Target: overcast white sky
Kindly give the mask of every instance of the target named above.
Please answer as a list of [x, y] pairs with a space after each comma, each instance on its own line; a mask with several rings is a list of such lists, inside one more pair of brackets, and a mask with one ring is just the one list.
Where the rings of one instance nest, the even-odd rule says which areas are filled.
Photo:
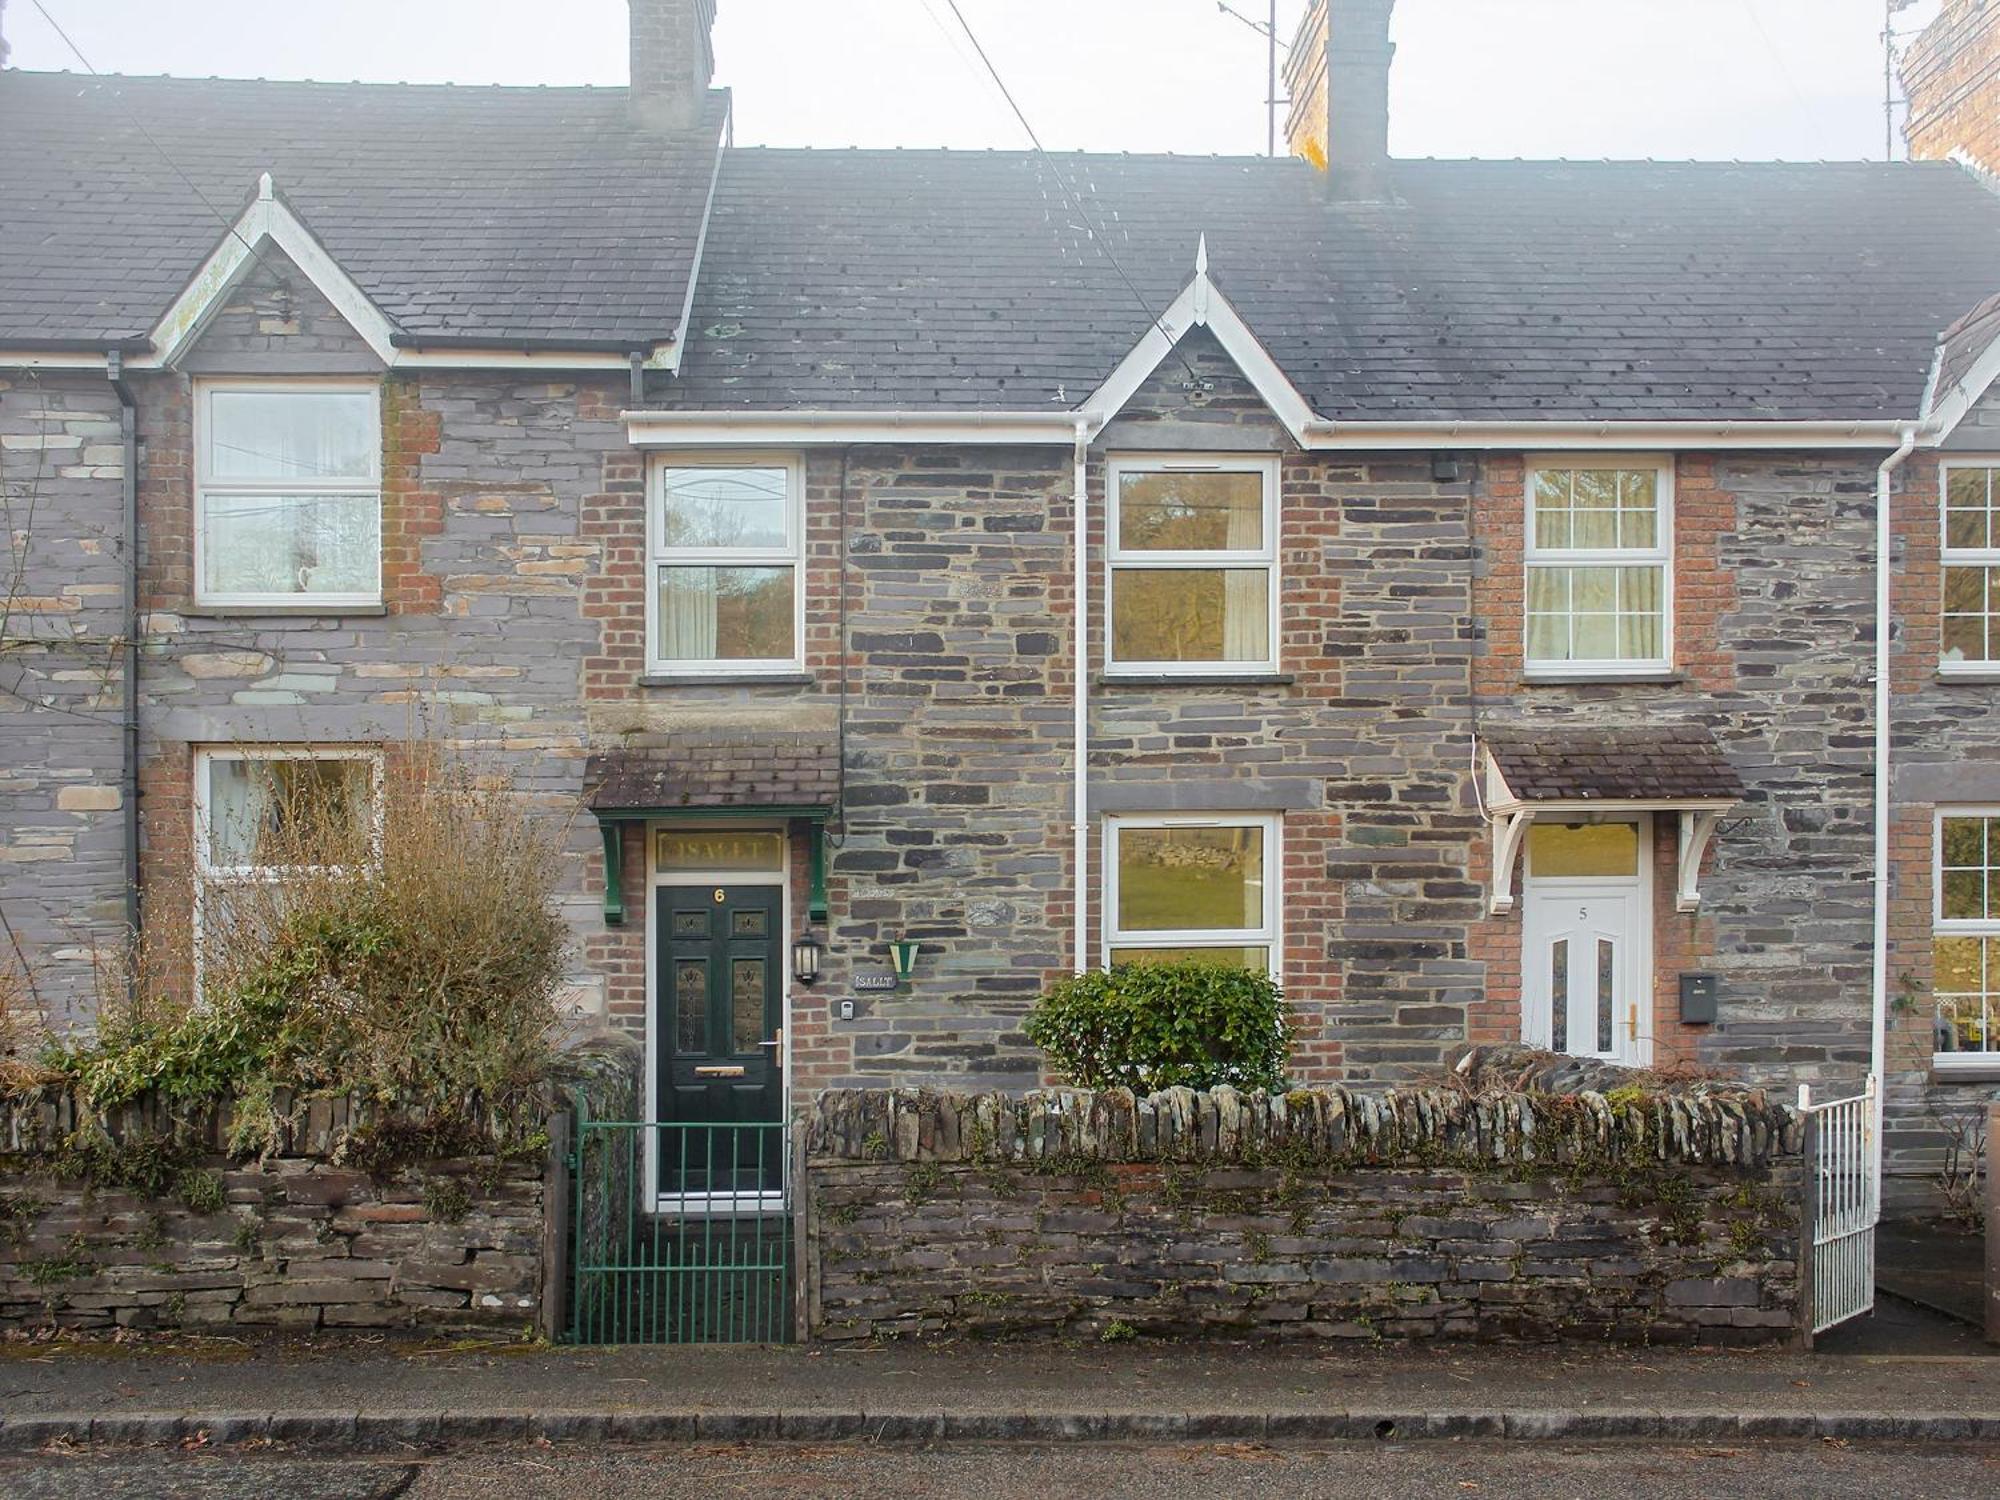
[[[1399, 0], [1391, 146], [1398, 155], [1816, 159], [1882, 156], [1882, 0]], [[40, 0], [100, 71], [476, 83], [616, 84], [625, 81], [625, 0]], [[1208, 0], [960, 0], [961, 6], [1049, 148], [1236, 153], [1264, 149], [1264, 42]], [[953, 23], [946, 0], [719, 0], [718, 81], [735, 89], [738, 142], [789, 145], [1017, 147], [1026, 143]], [[5, 19], [17, 67], [81, 69], [29, 0], [8, 0]], [[1281, 0], [1278, 29], [1287, 39], [1307, 0]], [[1897, 21], [1910, 31], [1935, 11], [1937, 0], [1920, 0]], [[1235, 0], [1261, 18], [1268, 0]]]

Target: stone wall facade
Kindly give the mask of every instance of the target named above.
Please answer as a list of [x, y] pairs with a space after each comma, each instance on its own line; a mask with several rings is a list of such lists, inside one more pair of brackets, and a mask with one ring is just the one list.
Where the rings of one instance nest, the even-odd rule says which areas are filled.
[[[1283, 979], [1300, 1021], [1297, 1080], [1388, 1086], [1430, 1074], [1460, 1046], [1521, 1036], [1521, 914], [1486, 915], [1491, 842], [1469, 773], [1480, 726], [1696, 722], [1712, 728], [1751, 791], [1714, 841], [1695, 914], [1672, 908], [1673, 820], [1654, 820], [1653, 1045], [1655, 1060], [1722, 1066], [1764, 1083], [1845, 1089], [1867, 1069], [1871, 843], [1872, 453], [1682, 454], [1676, 458], [1676, 671], [1664, 680], [1580, 685], [1528, 681], [1522, 667], [1522, 456], [1300, 453], [1206, 333], [1187, 338], [1090, 452], [1091, 814], [1084, 879], [1071, 867], [1072, 455], [1058, 447], [816, 447], [805, 454], [804, 667], [795, 679], [699, 682], [647, 675], [646, 456], [627, 442], [627, 377], [386, 370], [274, 250], [203, 331], [179, 372], [139, 372], [142, 637], [139, 664], [144, 887], [169, 917], [192, 872], [194, 760], [203, 746], [387, 744], [429, 733], [493, 758], [540, 807], [574, 822], [561, 889], [576, 937], [572, 999], [580, 1025], [642, 1034], [648, 1023], [649, 840], [636, 824], [622, 833], [629, 913], [607, 924], [598, 832], [578, 809], [589, 754], [636, 744], [726, 744], [754, 765], [760, 742], [822, 734], [842, 747], [842, 792], [828, 829], [828, 952], [821, 984], [792, 991], [786, 1025], [793, 1092], [881, 1084], [1029, 1088], [1045, 1080], [1020, 1021], [1048, 979], [1070, 970], [1076, 892], [1087, 906], [1086, 964], [1102, 954], [1103, 818], [1122, 812], [1259, 813], [1280, 819], [1284, 851]], [[22, 619], [49, 637], [1, 654], [0, 900], [53, 1011], [87, 1017], [95, 957], [123, 923], [116, 697], [121, 569], [116, 401], [100, 379], [6, 374], [0, 394], [0, 458], [11, 493], [38, 497]], [[381, 383], [384, 438], [384, 601], [378, 609], [295, 615], [197, 608], [192, 592], [193, 381], [221, 375], [366, 378]], [[1157, 451], [1272, 454], [1281, 465], [1279, 670], [1237, 679], [1117, 681], [1103, 675], [1103, 530], [1109, 457]], [[1978, 787], [2000, 751], [1979, 687], [1934, 681], [1936, 475], [1920, 457], [1900, 476], [1898, 968], [1926, 982], [1929, 809]], [[1891, 1163], [1921, 1180], [1935, 1158], [1926, 1059], [1906, 1067]], [[914, 980], [893, 992], [854, 989], [902, 936], [923, 944]], [[1719, 1022], [1682, 1025], [1677, 982], [1688, 971], [1718, 976]], [[791, 926], [806, 926], [809, 826], [791, 826]], [[672, 406], [672, 382], [658, 377], [647, 401]]]
[[0, 1328], [301, 1330], [354, 1328], [530, 1330], [538, 1325], [544, 1293], [544, 1162], [540, 1159], [466, 1158], [368, 1170], [342, 1162], [344, 1136], [366, 1113], [336, 1101], [316, 1101], [272, 1153], [248, 1163], [226, 1152], [226, 1121], [211, 1117], [162, 1169], [149, 1168], [147, 1153], [158, 1151], [159, 1112], [135, 1106], [78, 1137], [79, 1110], [67, 1099], [0, 1107]]
[[125, 619], [124, 456], [118, 399], [105, 378], [36, 371], [0, 371], [0, 748], [0, 909], [7, 926], [0, 938], [0, 968], [25, 971], [21, 1004], [62, 1014], [93, 990], [101, 962], [114, 957], [126, 927], [122, 734]]
[[828, 1340], [909, 1336], [1224, 1336], [1281, 1339], [1445, 1338], [1498, 1341], [1766, 1343], [1796, 1336], [1799, 1121], [1762, 1097], [1609, 1102], [1602, 1096], [1481, 1096], [1415, 1091], [1366, 1096], [1333, 1090], [1260, 1097], [1178, 1090], [1139, 1101], [1124, 1093], [978, 1096], [859, 1092], [822, 1094], [809, 1115], [805, 1264], [811, 1335]]

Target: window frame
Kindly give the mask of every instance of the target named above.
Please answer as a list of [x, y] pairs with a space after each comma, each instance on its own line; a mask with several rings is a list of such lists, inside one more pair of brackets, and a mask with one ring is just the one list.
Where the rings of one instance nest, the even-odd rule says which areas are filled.
[[[1233, 949], [1262, 946], [1269, 954], [1268, 973], [1282, 983], [1283, 959], [1283, 815], [1264, 812], [1199, 812], [1195, 813], [1123, 813], [1106, 815], [1101, 821], [1102, 901], [1100, 967], [1110, 968], [1113, 950], [1137, 948], [1204, 948]], [[1263, 926], [1253, 929], [1164, 929], [1127, 933], [1118, 926], [1120, 840], [1125, 829], [1196, 828], [1239, 828], [1258, 827], [1264, 834]]]
[[1978, 1071], [2000, 1071], [2000, 1045], [1995, 1045], [1993, 1021], [2000, 1017], [1990, 1012], [1986, 1018], [1987, 1046], [1979, 1051], [1937, 1051], [1935, 1045], [1937, 1016], [1936, 943], [1939, 938], [2000, 939], [2000, 917], [1949, 918], [1944, 915], [1944, 824], [1947, 819], [1979, 818], [2000, 821], [2000, 805], [1992, 804], [1940, 805], [1933, 810], [1933, 840], [1930, 861], [1932, 885], [1932, 972], [1931, 995], [1932, 1065], [1935, 1072]]
[[[1522, 669], [1525, 675], [1540, 679], [1602, 680], [1673, 672], [1675, 657], [1675, 483], [1678, 467], [1672, 454], [1593, 453], [1585, 454], [1531, 454], [1524, 459], [1521, 630]], [[1538, 568], [1635, 567], [1654, 566], [1661, 568], [1661, 655], [1648, 658], [1623, 658], [1585, 661], [1537, 658], [1530, 655], [1531, 578]], [[1657, 528], [1655, 544], [1649, 548], [1543, 548], [1537, 537], [1536, 479], [1545, 471], [1613, 470], [1650, 470], [1656, 474]]]
[[[729, 451], [656, 451], [649, 456], [645, 480], [646, 557], [643, 587], [645, 598], [645, 675], [652, 677], [705, 677], [719, 679], [797, 675], [804, 670], [806, 561], [803, 457], [795, 452]], [[744, 567], [790, 567], [793, 571], [793, 652], [788, 658], [702, 659], [663, 658], [660, 654], [660, 574], [667, 566]], [[664, 548], [662, 537], [664, 514], [664, 474], [668, 469], [727, 469], [781, 468], [786, 473], [786, 548]]]
[[[197, 607], [267, 609], [294, 612], [336, 612], [343, 609], [379, 607], [383, 603], [384, 493], [384, 435], [380, 382], [366, 378], [268, 379], [197, 379], [193, 395], [194, 480], [192, 526], [192, 594]], [[268, 495], [274, 492], [303, 497], [369, 498], [375, 503], [374, 586], [366, 591], [278, 593], [209, 590], [206, 583], [208, 496]], [[216, 479], [211, 473], [212, 400], [218, 394], [324, 394], [337, 392], [369, 395], [374, 438], [369, 447], [372, 473], [361, 479]]]
[[215, 866], [211, 857], [209, 814], [212, 796], [209, 773], [216, 763], [233, 762], [321, 761], [360, 761], [368, 763], [372, 822], [371, 843], [380, 846], [385, 756], [380, 746], [341, 744], [261, 744], [255, 745], [198, 748], [196, 752], [193, 797], [195, 874], [203, 882], [264, 882], [280, 880], [300, 871], [300, 867], [276, 865]]
[[[1279, 541], [1282, 465], [1277, 454], [1177, 453], [1167, 454], [1126, 453], [1107, 457], [1103, 597], [1102, 663], [1106, 677], [1232, 677], [1275, 673], [1279, 670], [1281, 570]], [[1244, 571], [1261, 568], [1267, 576], [1267, 653], [1262, 659], [1238, 661], [1120, 661], [1115, 654], [1116, 581], [1119, 571]], [[1255, 550], [1127, 551], [1120, 546], [1122, 478], [1127, 475], [1172, 472], [1255, 473], [1262, 479], [1262, 545]]]
[[1942, 677], [2000, 678], [2000, 656], [1983, 656], [1975, 660], [1954, 661], [1945, 657], [1944, 632], [1944, 593], [1946, 572], [1953, 567], [1976, 567], [2000, 574], [2000, 545], [1983, 548], [1954, 548], [1948, 542], [1949, 482], [1954, 471], [1966, 469], [1988, 471], [2000, 477], [2000, 455], [1963, 455], [1948, 456], [1938, 464], [1937, 518], [1939, 549], [1937, 618], [1939, 633], [1937, 672]]

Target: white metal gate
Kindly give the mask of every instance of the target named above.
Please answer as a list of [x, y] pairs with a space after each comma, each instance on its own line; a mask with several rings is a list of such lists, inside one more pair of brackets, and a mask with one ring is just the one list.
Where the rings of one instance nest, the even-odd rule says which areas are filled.
[[1799, 1086], [1798, 1106], [1804, 1118], [1805, 1184], [1801, 1243], [1805, 1258], [1802, 1292], [1810, 1298], [1806, 1327], [1812, 1335], [1873, 1309], [1875, 1286], [1875, 1233], [1880, 1214], [1879, 1160], [1875, 1150], [1878, 1079], [1870, 1074], [1862, 1095], [1816, 1104], [1807, 1085]]

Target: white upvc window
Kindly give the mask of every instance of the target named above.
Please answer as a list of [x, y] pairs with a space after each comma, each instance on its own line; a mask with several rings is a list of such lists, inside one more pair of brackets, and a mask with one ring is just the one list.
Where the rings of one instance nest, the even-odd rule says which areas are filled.
[[711, 460], [672, 455], [655, 459], [649, 476], [648, 670], [653, 673], [730, 676], [799, 671], [802, 665], [803, 617], [803, 474], [794, 456], [737, 455]]
[[1673, 464], [1671, 459], [1609, 456], [1562, 456], [1531, 460], [1526, 473], [1525, 667], [1533, 675], [1600, 677], [1669, 670], [1672, 656], [1672, 534]]
[[366, 746], [254, 746], [198, 751], [195, 784], [195, 832], [198, 867], [204, 878], [226, 880], [277, 880], [299, 865], [274, 863], [272, 845], [283, 840], [287, 820], [303, 815], [374, 821], [378, 814], [383, 766], [381, 750]]
[[1941, 673], [1990, 675], [2000, 671], [2000, 459], [1951, 460], [1941, 466], [1942, 506], [1942, 568]]
[[196, 385], [195, 401], [194, 583], [197, 604], [225, 607], [373, 607], [381, 602], [382, 448], [379, 387], [371, 381], [203, 382]]
[[1277, 670], [1279, 587], [1277, 560], [1280, 467], [1274, 456], [1115, 457], [1108, 465], [1107, 672], [1129, 674], [1216, 675]]
[[193, 796], [195, 860], [195, 957], [197, 993], [202, 983], [206, 947], [231, 925], [232, 897], [246, 886], [277, 886], [316, 867], [333, 867], [338, 853], [329, 849], [325, 858], [301, 859], [287, 828], [299, 818], [326, 819], [330, 830], [349, 825], [373, 847], [379, 844], [383, 765], [381, 750], [365, 746], [258, 746], [204, 749], [196, 754]]
[[1108, 964], [1187, 959], [1209, 959], [1278, 974], [1281, 966], [1280, 905], [1281, 821], [1274, 815], [1204, 813], [1161, 815], [1120, 815], [1105, 819], [1104, 957]]
[[1937, 810], [1934, 851], [1933, 1026], [1935, 1061], [1939, 1070], [2000, 1065], [2000, 921], [2000, 807], [1948, 807]]

